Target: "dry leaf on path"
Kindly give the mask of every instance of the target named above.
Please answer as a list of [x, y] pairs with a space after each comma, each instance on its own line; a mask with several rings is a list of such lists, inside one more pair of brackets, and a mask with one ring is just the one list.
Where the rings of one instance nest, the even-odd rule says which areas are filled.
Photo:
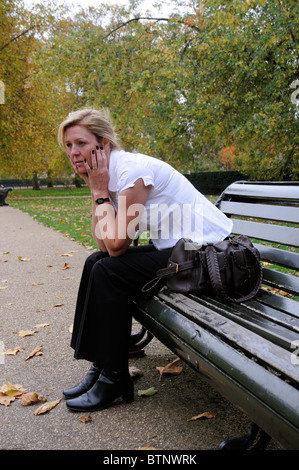
[[25, 361], [26, 361], [31, 358], [35, 356], [40, 356], [44, 354], [42, 351], [42, 345], [40, 345], [35, 348], [34, 349], [26, 358]]
[[82, 414], [79, 419], [80, 422], [83, 423], [89, 422], [93, 420], [93, 419], [90, 415], [86, 417], [85, 418]]
[[59, 404], [62, 399], [63, 398], [61, 398], [54, 401], [48, 402], [42, 405], [36, 410], [32, 413], [35, 415], [39, 415], [47, 412], [51, 410]]
[[17, 384], [12, 384], [8, 381], [7, 383], [0, 387], [0, 404], [2, 405], [9, 406], [11, 402], [15, 401], [15, 399], [21, 396], [26, 390], [21, 385]]
[[178, 375], [183, 371], [183, 367], [178, 367], [175, 365], [179, 362], [181, 362], [181, 360], [182, 359], [178, 358], [169, 364], [163, 367], [156, 367], [156, 368], [160, 373], [160, 381], [163, 374]]
[[69, 264], [67, 263], [66, 262], [62, 268], [60, 269], [65, 270], [69, 268], [70, 268]]
[[31, 259], [27, 257], [18, 256], [18, 258], [19, 260], [24, 262], [31, 261]]
[[21, 398], [21, 405], [24, 406], [28, 406], [34, 403], [35, 403], [41, 399], [44, 401], [48, 401], [47, 400], [44, 396], [39, 394], [35, 392], [29, 392], [24, 394], [23, 394]]
[[38, 332], [34, 330], [21, 330], [16, 332], [18, 335], [19, 336], [23, 337], [27, 336], [31, 336], [36, 333]]
[[70, 257], [74, 255], [72, 254], [78, 252], [78, 250], [72, 250], [64, 254], [59, 255], [61, 256]]
[[202, 413], [189, 419], [186, 420], [189, 421], [194, 421], [200, 419], [206, 418], [207, 419], [215, 418], [216, 416], [216, 414], [209, 412], [205, 412], [203, 413]]
[[33, 327], [38, 328], [42, 328], [47, 327], [52, 325], [49, 323], [44, 323], [42, 324], [38, 324]]
[[5, 350], [2, 354], [9, 355], [15, 355], [19, 352], [21, 352], [25, 350], [22, 347], [18, 346], [17, 346], [13, 349], [9, 349]]
[[132, 378], [139, 377], [143, 376], [143, 374], [141, 370], [134, 366], [130, 366], [129, 369], [129, 373]]
[[35, 286], [44, 285], [44, 282], [39, 282], [35, 283], [32, 283], [32, 286]]

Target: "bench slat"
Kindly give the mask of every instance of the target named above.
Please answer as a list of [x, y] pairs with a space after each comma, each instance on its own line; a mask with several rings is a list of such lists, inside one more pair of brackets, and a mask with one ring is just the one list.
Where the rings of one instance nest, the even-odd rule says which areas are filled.
[[277, 310], [270, 305], [268, 306], [259, 302], [252, 300], [240, 305], [228, 304], [224, 304], [219, 300], [204, 296], [199, 298], [195, 296], [190, 297], [200, 304], [196, 307], [201, 310], [201, 305], [204, 305], [211, 309], [213, 309], [222, 315], [251, 330], [272, 341], [276, 344], [288, 350], [292, 348], [292, 343], [298, 339], [298, 320], [287, 313]]
[[228, 215], [239, 215], [249, 217], [266, 219], [279, 221], [283, 222], [298, 223], [299, 219], [299, 207], [290, 207], [288, 206], [284, 207], [282, 212], [282, 206], [277, 205], [263, 204], [255, 204], [239, 202], [222, 201], [219, 207], [221, 211]]
[[288, 185], [284, 183], [271, 184], [243, 183], [245, 184], [235, 183], [231, 184], [225, 191], [225, 195], [232, 195], [242, 197], [257, 198], [268, 199], [272, 201], [281, 200], [296, 201], [298, 204], [299, 196], [299, 182], [290, 182], [290, 184]]
[[197, 324], [212, 330], [223, 338], [233, 343], [238, 347], [262, 361], [281, 373], [286, 374], [299, 385], [299, 368], [290, 363], [290, 352], [270, 342], [243, 326], [239, 325], [227, 318], [206, 307], [204, 308], [192, 299], [186, 296], [179, 294], [172, 295], [172, 292], [166, 295], [161, 292], [158, 297], [171, 306], [183, 313], [188, 315], [189, 318], [196, 319]]
[[[256, 298], [260, 303], [273, 307], [276, 311], [281, 312], [287, 315], [287, 318], [292, 318], [292, 322], [295, 319], [299, 319], [299, 302], [289, 298], [267, 290], [263, 288], [261, 288], [258, 295]], [[250, 306], [250, 302], [246, 302], [246, 306]], [[298, 325], [294, 325], [299, 331]], [[278, 316], [279, 312], [276, 319], [279, 320]]]
[[299, 253], [289, 251], [277, 248], [273, 248], [272, 246], [264, 245], [256, 243], [253, 243], [260, 253], [261, 259], [269, 262], [275, 264], [293, 269], [299, 269]]
[[[294, 276], [289, 274], [277, 271], [267, 268], [263, 268], [263, 283], [281, 290], [295, 295], [299, 295], [299, 277]], [[299, 310], [299, 303], [298, 308]]]
[[280, 226], [255, 222], [244, 220], [237, 219], [233, 219], [233, 227], [232, 232], [236, 234], [246, 234], [247, 236], [269, 241], [276, 243], [298, 247], [299, 247], [298, 229], [292, 227]]

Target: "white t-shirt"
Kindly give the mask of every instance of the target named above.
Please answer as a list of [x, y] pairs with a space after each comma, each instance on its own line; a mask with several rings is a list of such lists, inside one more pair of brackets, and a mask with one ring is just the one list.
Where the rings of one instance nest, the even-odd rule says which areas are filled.
[[145, 231], [149, 231], [151, 240], [158, 250], [171, 247], [181, 238], [188, 238], [200, 244], [215, 243], [222, 240], [231, 233], [232, 221], [228, 218], [208, 200], [190, 183], [188, 179], [168, 164], [158, 159], [141, 154], [113, 150], [110, 156], [109, 169], [110, 179], [108, 189], [116, 210], [120, 210], [121, 204], [120, 196], [123, 191], [133, 186], [138, 179], [142, 178], [145, 186], [151, 185], [139, 225], [140, 229], [138, 235]]

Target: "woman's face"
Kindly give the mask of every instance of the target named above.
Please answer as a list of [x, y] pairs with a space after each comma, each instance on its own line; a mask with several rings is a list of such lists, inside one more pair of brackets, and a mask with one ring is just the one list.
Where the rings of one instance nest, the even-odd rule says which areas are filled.
[[91, 154], [92, 150], [95, 150], [96, 146], [100, 144], [94, 134], [93, 134], [83, 126], [77, 125], [67, 129], [65, 133], [65, 145], [67, 148], [67, 152], [73, 166], [75, 170], [78, 174], [87, 173], [84, 165], [85, 160], [91, 167]]

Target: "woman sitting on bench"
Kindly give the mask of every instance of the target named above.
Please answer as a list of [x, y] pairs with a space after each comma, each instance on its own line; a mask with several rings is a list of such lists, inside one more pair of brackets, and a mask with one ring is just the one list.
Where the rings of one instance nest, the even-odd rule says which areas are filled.
[[[182, 175], [168, 164], [155, 158], [137, 153], [130, 153], [122, 150], [107, 110], [86, 109], [71, 113], [59, 127], [58, 140], [67, 153], [74, 170], [86, 183], [90, 189], [92, 201], [92, 231], [99, 250], [88, 257], [83, 270], [77, 301], [71, 345], [75, 358], [89, 360], [92, 365], [85, 378], [77, 385], [63, 392], [68, 409], [75, 411], [92, 411], [104, 409], [120, 396], [127, 402], [134, 401], [134, 391], [128, 368], [129, 344], [132, 320], [132, 301], [139, 296], [142, 286], [153, 278], [159, 269], [165, 267], [174, 245], [183, 236], [199, 243], [216, 243], [231, 234], [232, 222], [211, 203]], [[137, 233], [149, 231], [152, 243], [144, 246], [130, 246]]]

